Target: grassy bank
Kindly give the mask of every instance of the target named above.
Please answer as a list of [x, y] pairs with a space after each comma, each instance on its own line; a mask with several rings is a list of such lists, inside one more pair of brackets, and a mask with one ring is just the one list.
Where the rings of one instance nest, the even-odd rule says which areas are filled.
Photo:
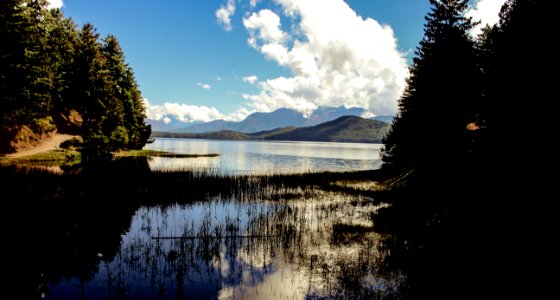
[[74, 150], [69, 150], [59, 148], [61, 149], [57, 149], [35, 154], [16, 158], [0, 157], [0, 165], [4, 166], [9, 165], [20, 165], [53, 166], [70, 166], [78, 164], [81, 162], [81, 157], [79, 152]]
[[317, 189], [345, 191], [364, 194], [372, 192], [355, 186], [355, 182], [375, 180], [379, 175], [377, 171], [307, 173], [274, 175], [225, 175], [214, 170], [192, 171], [150, 171], [146, 157], [124, 157], [106, 164], [82, 165], [67, 168], [63, 173], [53, 173], [43, 169], [24, 168], [16, 165], [0, 166], [0, 178], [7, 188], [6, 193], [21, 199], [28, 199], [33, 202], [38, 201], [91, 201], [99, 203], [106, 201], [122, 203], [154, 205], [177, 202], [181, 203], [201, 200], [211, 196], [233, 197], [241, 200], [248, 199], [267, 199], [271, 200], [283, 198], [290, 194], [296, 196], [312, 193]]
[[[6, 166], [10, 165], [19, 166], [31, 166], [39, 168], [44, 167], [53, 167], [53, 166], [65, 168], [79, 165], [82, 161], [80, 152], [73, 148], [69, 149], [61, 148], [31, 155], [14, 158], [6, 157], [7, 156], [0, 157], [0, 166]], [[129, 150], [127, 151], [121, 151], [114, 153], [114, 158], [117, 159], [125, 158], [152, 157], [179, 158], [216, 157], [220, 155], [216, 153], [202, 154], [182, 154], [164, 151], [148, 150]]]

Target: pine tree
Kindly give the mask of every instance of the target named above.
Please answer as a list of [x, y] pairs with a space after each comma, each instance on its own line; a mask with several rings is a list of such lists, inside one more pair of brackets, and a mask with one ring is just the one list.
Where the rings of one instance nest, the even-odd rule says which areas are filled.
[[52, 86], [52, 74], [49, 69], [50, 63], [44, 49], [46, 40], [45, 36], [44, 11], [42, 7], [43, 1], [3, 1], [1, 5], [1, 36], [2, 40], [1, 53], [2, 74], [0, 76], [4, 121], [8, 123], [27, 123], [38, 117], [42, 117], [49, 111], [51, 102], [49, 93]]
[[110, 35], [104, 39], [104, 45], [102, 51], [105, 58], [105, 66], [109, 74], [110, 86], [110, 96], [107, 104], [110, 111], [106, 125], [106, 131], [111, 141], [112, 147], [118, 149], [130, 148], [137, 149], [144, 146], [151, 132], [145, 123], [145, 111], [142, 102], [141, 95], [132, 70], [126, 63], [124, 53], [116, 37]]
[[79, 50], [76, 59], [77, 97], [81, 102], [79, 107], [84, 119], [83, 130], [84, 148], [82, 154], [86, 161], [110, 158], [111, 152], [128, 148], [140, 148], [144, 146], [148, 139], [151, 132], [145, 123], [145, 112], [141, 102], [141, 97], [131, 69], [126, 64], [123, 52], [117, 39], [111, 35], [105, 38], [103, 43], [99, 43], [99, 36], [90, 24], [86, 24], [80, 34]]
[[52, 106], [53, 73], [51, 69], [51, 61], [46, 48], [47, 39], [46, 35], [47, 27], [45, 20], [45, 0], [28, 0], [26, 1], [1, 1], [0, 6], [0, 37], [2, 41], [0, 48], [0, 119], [2, 123], [2, 129], [0, 129], [0, 151], [4, 152], [12, 150], [9, 143], [23, 125], [27, 125], [38, 131], [51, 131], [54, 127], [50, 114]]
[[27, 24], [22, 12], [21, 1], [15, 0], [0, 1], [0, 39], [2, 42], [0, 44], [0, 108], [3, 140], [11, 139], [7, 132], [18, 123], [18, 120], [25, 114], [22, 110], [22, 105], [18, 102], [23, 89], [24, 79], [24, 75], [21, 71], [24, 61], [25, 46], [24, 41], [24, 31]]
[[109, 92], [105, 99], [107, 112], [107, 119], [104, 125], [104, 131], [110, 139], [111, 148], [116, 149], [121, 149], [125, 148], [129, 141], [128, 131], [124, 124], [125, 111], [124, 104], [126, 100], [126, 91], [123, 86], [124, 75], [126, 70], [124, 54], [117, 39], [114, 36], [110, 35], [104, 39], [101, 51], [105, 59], [104, 64], [108, 74]]
[[468, 1], [460, 0], [430, 0], [432, 8], [426, 18], [425, 35], [416, 51], [405, 91], [399, 102], [399, 111], [394, 121], [392, 129], [385, 138], [382, 156], [386, 168], [392, 168], [400, 172], [419, 171], [442, 172], [441, 176], [455, 169], [465, 151], [465, 129], [467, 124], [475, 119], [480, 105], [480, 93], [479, 89], [480, 75], [474, 51], [474, 44], [468, 33], [472, 26], [470, 19], [464, 16]]
[[[556, 225], [550, 212], [555, 211], [550, 196], [555, 194], [556, 177], [548, 175], [555, 170], [556, 145], [557, 111], [553, 106], [557, 96], [552, 93], [555, 86], [555, 58], [551, 51], [547, 37], [554, 37], [556, 33], [552, 15], [556, 12], [554, 1], [531, 0], [508, 0], [502, 8], [499, 23], [482, 37], [481, 55], [485, 77], [485, 117], [487, 122], [489, 157], [487, 171], [491, 197], [484, 207], [492, 218], [485, 230], [492, 238], [489, 244], [497, 255], [492, 262], [501, 272], [498, 276], [508, 283], [502, 290], [507, 290], [513, 287], [553, 286], [544, 283], [539, 279], [528, 280], [523, 274], [536, 274], [545, 272], [541, 268], [551, 261], [543, 245], [555, 232]], [[531, 298], [544, 298], [552, 291], [515, 288], [515, 298], [525, 292]], [[533, 257], [537, 259], [521, 261], [513, 267], [510, 261], [500, 257], [507, 252], [517, 257]], [[519, 235], [527, 236], [523, 243], [519, 243]]]
[[99, 35], [91, 24], [85, 24], [79, 34], [78, 52], [76, 58], [75, 72], [74, 97], [78, 102], [78, 106], [83, 118], [82, 138], [84, 142], [82, 154], [82, 159], [86, 161], [102, 159], [105, 160], [111, 157], [111, 150], [109, 140], [104, 131], [105, 123], [107, 119], [107, 106], [105, 102], [106, 97], [109, 93], [108, 73], [105, 68], [104, 63], [105, 59], [101, 52], [101, 46], [99, 42]]
[[145, 109], [142, 103], [141, 95], [132, 70], [126, 63], [124, 54], [115, 36], [109, 36], [101, 43], [98, 35], [91, 24], [86, 24], [79, 32], [74, 21], [65, 18], [59, 9], [47, 10], [47, 0], [8, 0], [0, 2], [0, 92], [0, 152], [11, 152], [10, 143], [22, 126], [26, 125], [34, 130], [49, 131], [56, 129], [53, 119], [57, 121], [59, 129], [69, 125], [64, 116], [74, 109], [84, 117], [81, 132], [84, 142], [82, 156], [85, 161], [111, 158], [111, 152], [122, 149], [143, 147], [151, 134], [150, 127], [145, 124]]
[[124, 78], [122, 85], [123, 88], [126, 92], [126, 100], [124, 103], [124, 108], [127, 113], [125, 116], [125, 126], [128, 130], [129, 134], [129, 139], [127, 147], [131, 149], [141, 149], [147, 142], [151, 134], [151, 126], [146, 123], [146, 111], [140, 91], [135, 78], [133, 70], [128, 66], [125, 71]]
[[[538, 157], [542, 157], [542, 151], [555, 146], [545, 147], [545, 143], [550, 140], [551, 129], [557, 127], [552, 122], [556, 118], [552, 115], [555, 110], [549, 108], [553, 84], [548, 70], [554, 70], [550, 65], [552, 58], [548, 55], [549, 49], [545, 49], [546, 44], [541, 37], [554, 35], [545, 13], [546, 4], [550, 2], [531, 0], [509, 0], [503, 7], [499, 24], [485, 37], [483, 46], [485, 63], [486, 83], [487, 120], [492, 152], [498, 158], [502, 157], [510, 151], [512, 143], [542, 134], [537, 143], [533, 145], [532, 153], [539, 153], [531, 161]], [[533, 121], [526, 122], [527, 118]], [[547, 11], [553, 11], [552, 7]]]
[[24, 86], [21, 99], [26, 107], [26, 117], [28, 122], [50, 115], [52, 102], [51, 93], [53, 86], [53, 74], [50, 57], [47, 51], [47, 25], [45, 19], [46, 12], [45, 8], [47, 4], [46, 0], [28, 0], [22, 11], [26, 19], [25, 34], [25, 51], [24, 49], [25, 63], [23, 66], [24, 78]]
[[[67, 115], [69, 110], [77, 108], [73, 97], [71, 88], [73, 84], [75, 59], [78, 39], [78, 33], [76, 24], [70, 19], [65, 18], [59, 9], [53, 9], [46, 14], [47, 30], [47, 45], [45, 50], [50, 56], [51, 66], [51, 70], [53, 74], [53, 88], [51, 92], [52, 104], [56, 119], [60, 119], [60, 114]], [[58, 121], [59, 125], [63, 121]]]

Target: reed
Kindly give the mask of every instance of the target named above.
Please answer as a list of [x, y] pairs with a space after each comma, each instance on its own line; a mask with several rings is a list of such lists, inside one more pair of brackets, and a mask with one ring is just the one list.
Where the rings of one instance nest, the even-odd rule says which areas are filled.
[[60, 172], [53, 172], [47, 169], [22, 167], [14, 165], [0, 167], [0, 178], [6, 185], [6, 195], [18, 195], [19, 199], [58, 201], [93, 201], [99, 203], [107, 202], [113, 204], [117, 201], [123, 205], [152, 205], [191, 202], [218, 196], [234, 198], [240, 200], [253, 200], [257, 199], [274, 200], [304, 197], [309, 197], [317, 190], [334, 190], [331, 182], [365, 177], [374, 174], [370, 172], [342, 173], [331, 172], [288, 174], [231, 175], [212, 169], [177, 171], [151, 171], [145, 160], [132, 158], [123, 158], [107, 164], [98, 164], [94, 166], [81, 165], [67, 168]]

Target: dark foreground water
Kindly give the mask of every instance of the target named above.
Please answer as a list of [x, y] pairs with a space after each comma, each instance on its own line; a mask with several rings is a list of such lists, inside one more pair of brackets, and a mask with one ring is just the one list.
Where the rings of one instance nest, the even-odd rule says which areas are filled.
[[309, 199], [298, 199], [287, 202], [277, 201], [240, 202], [232, 199], [214, 199], [208, 202], [164, 207], [141, 207], [132, 216], [129, 228], [120, 233], [120, 245], [108, 252], [90, 253], [92, 266], [88, 275], [47, 280], [44, 292], [47, 298], [59, 299], [302, 299], [313, 297], [384, 295], [397, 292], [401, 277], [396, 274], [385, 276], [378, 273], [379, 249], [379, 236], [372, 232], [369, 215], [377, 208], [367, 199], [320, 193]]
[[[422, 299], [431, 298], [454, 299], [466, 295], [480, 296], [499, 279], [489, 247], [499, 235], [485, 234], [490, 240], [481, 240], [479, 235], [488, 229], [471, 201], [459, 202], [455, 192], [444, 195], [455, 201], [456, 206], [425, 206], [425, 197], [400, 192], [372, 193], [374, 172], [305, 174], [285, 176], [226, 176], [216, 173], [190, 172], [151, 172], [145, 159], [117, 160], [110, 165], [94, 165], [55, 174], [24, 168], [0, 168], [0, 180], [3, 184], [1, 227], [3, 231], [0, 252], [0, 291], [20, 299]], [[384, 198], [392, 203], [406, 200], [410, 204], [387, 208], [382, 202]]]
[[8, 247], [2, 250], [4, 274], [12, 274], [12, 278], [2, 282], [11, 284], [7, 288], [23, 298], [66, 299], [323, 299], [330, 298], [349, 299], [396, 298], [406, 277], [398, 271], [386, 269], [384, 262], [386, 254], [386, 238], [372, 230], [371, 216], [379, 207], [369, 197], [316, 190], [293, 189], [287, 192], [291, 199], [245, 200], [217, 197], [194, 203], [159, 206], [142, 206], [138, 208], [82, 206], [62, 207], [46, 203], [26, 208], [5, 237]]

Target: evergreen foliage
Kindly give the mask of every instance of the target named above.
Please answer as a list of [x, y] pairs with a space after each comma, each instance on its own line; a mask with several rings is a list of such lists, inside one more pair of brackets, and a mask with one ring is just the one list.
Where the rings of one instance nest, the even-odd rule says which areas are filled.
[[9, 0], [0, 2], [0, 38], [3, 42], [0, 46], [0, 120], [2, 125], [0, 131], [1, 142], [0, 152], [11, 152], [10, 144], [21, 127], [25, 125], [40, 131], [51, 128], [56, 124], [59, 131], [65, 130], [64, 119], [73, 109], [83, 117], [83, 124], [79, 132], [73, 132], [83, 136], [82, 154], [85, 161], [111, 158], [111, 152], [123, 149], [140, 149], [146, 143], [151, 132], [150, 127], [144, 123], [146, 117], [141, 95], [132, 70], [125, 62], [125, 55], [116, 37], [110, 35], [101, 40], [92, 24], [85, 24], [80, 31], [73, 21], [64, 17], [59, 9], [46, 10], [47, 2], [43, 0]]
[[[406, 172], [413, 171], [429, 170], [444, 172], [449, 171], [465, 152], [465, 132], [466, 124], [476, 120], [478, 108], [480, 104], [480, 71], [478, 67], [473, 42], [468, 32], [472, 27], [471, 21], [464, 16], [468, 1], [460, 0], [429, 0], [433, 8], [426, 18], [425, 35], [417, 50], [403, 96], [399, 100], [399, 111], [393, 123], [392, 130], [385, 136], [382, 157], [386, 167]], [[431, 147], [424, 146], [427, 141]]]
[[[477, 286], [489, 296], [495, 293], [503, 298], [503, 291], [520, 292], [514, 286], [534, 286], [525, 282], [524, 273], [535, 273], [533, 260], [514, 265], [502, 254], [510, 253], [512, 257], [533, 257], [527, 254], [541, 242], [537, 233], [552, 228], [549, 216], [542, 213], [549, 208], [543, 205], [552, 193], [548, 191], [552, 178], [540, 170], [551, 163], [553, 116], [555, 110], [551, 109], [552, 76], [544, 68], [551, 68], [543, 37], [551, 36], [552, 1], [528, 0], [508, 0], [501, 9], [499, 24], [487, 28], [474, 40], [468, 35], [472, 24], [464, 15], [467, 1], [453, 0], [431, 0], [432, 9], [426, 18], [425, 35], [416, 53], [404, 93], [399, 102], [399, 110], [390, 132], [386, 135], [382, 152], [383, 168], [397, 179], [390, 183], [392, 189], [384, 195], [391, 206], [381, 209], [374, 219], [375, 226], [395, 230], [407, 237], [406, 241], [423, 241], [415, 246], [411, 243], [406, 247], [430, 264], [421, 267], [429, 272], [416, 274], [416, 285], [410, 288], [420, 295], [414, 298], [454, 298], [458, 291], [470, 293], [472, 278], [477, 278]], [[519, 242], [520, 233], [537, 237]], [[529, 151], [516, 143], [529, 139]], [[538, 121], [523, 122], [527, 116], [538, 117]], [[506, 285], [496, 284], [496, 277]], [[524, 268], [529, 268], [530, 272], [518, 272]]]
[[[507, 153], [512, 142], [524, 137], [542, 135], [537, 144], [532, 145], [532, 153], [539, 153], [532, 160], [543, 156], [544, 152], [549, 151], [555, 147], [551, 145], [545, 146], [550, 140], [551, 129], [557, 126], [552, 124], [555, 110], [549, 108], [553, 85], [550, 71], [555, 72], [551, 66], [551, 56], [545, 51], [543, 37], [552, 36], [550, 20], [547, 16], [552, 10], [545, 11], [547, 1], [527, 0], [510, 0], [505, 3], [500, 14], [500, 22], [492, 28], [487, 29], [480, 42], [481, 58], [485, 72], [485, 116], [487, 123], [490, 147], [497, 159]], [[539, 122], [520, 122], [521, 115], [529, 115], [540, 116]], [[502, 167], [512, 164], [504, 161]], [[541, 100], [543, 105], [535, 105]]]

